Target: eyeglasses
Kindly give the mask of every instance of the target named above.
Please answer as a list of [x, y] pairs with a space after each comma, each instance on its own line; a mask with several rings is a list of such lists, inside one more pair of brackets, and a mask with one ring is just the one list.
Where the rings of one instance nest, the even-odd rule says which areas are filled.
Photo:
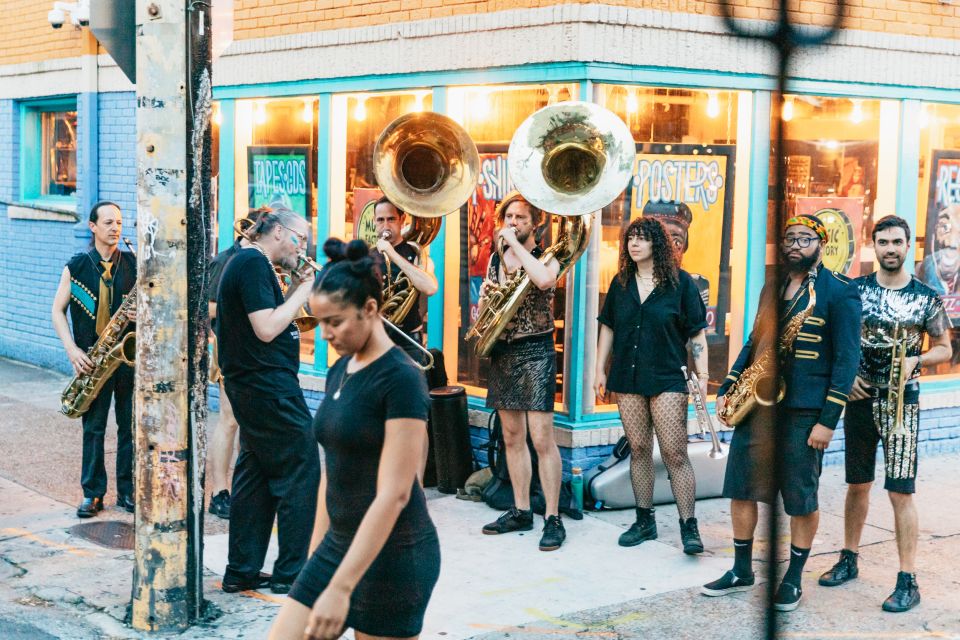
[[298, 245], [306, 245], [308, 238], [306, 235], [299, 232], [285, 225], [279, 225], [294, 234], [298, 240]]
[[814, 241], [818, 240], [818, 237], [806, 235], [799, 235], [797, 236], [788, 236], [783, 238], [782, 244], [785, 249], [788, 249], [795, 244], [802, 249], [808, 248]]

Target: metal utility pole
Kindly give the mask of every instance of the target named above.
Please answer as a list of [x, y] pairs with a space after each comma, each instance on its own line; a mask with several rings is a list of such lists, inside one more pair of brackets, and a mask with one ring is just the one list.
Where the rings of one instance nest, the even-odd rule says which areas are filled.
[[138, 302], [135, 431], [136, 466], [135, 567], [133, 580], [132, 625], [138, 630], [171, 631], [184, 629], [201, 616], [204, 606], [202, 584], [203, 480], [205, 449], [207, 347], [205, 277], [209, 237], [209, 179], [211, 72], [209, 3], [196, 0], [136, 0], [136, 86], [138, 202]]

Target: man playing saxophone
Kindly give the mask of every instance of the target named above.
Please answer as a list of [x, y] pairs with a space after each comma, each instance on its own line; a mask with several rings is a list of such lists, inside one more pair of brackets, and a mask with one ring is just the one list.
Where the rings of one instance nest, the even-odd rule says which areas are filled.
[[[63, 270], [52, 307], [52, 322], [77, 375], [88, 374], [93, 371], [93, 363], [87, 354], [135, 284], [137, 276], [135, 256], [118, 250], [122, 227], [122, 216], [119, 206], [112, 202], [102, 201], [92, 206], [87, 223], [92, 234], [92, 248], [71, 258]], [[113, 398], [118, 431], [116, 462], [117, 504], [129, 512], [134, 512], [133, 485], [133, 447], [132, 418], [134, 383], [133, 368], [121, 363], [82, 416], [83, 437], [81, 482], [84, 498], [77, 510], [77, 517], [90, 518], [103, 509], [103, 498], [107, 488], [107, 477], [104, 458], [104, 441], [110, 405]], [[66, 315], [69, 307], [72, 333]], [[135, 309], [129, 318], [135, 321]]]
[[[903, 267], [910, 248], [911, 229], [904, 219], [890, 215], [878, 221], [871, 231], [880, 271], [856, 279], [863, 306], [862, 357], [844, 421], [846, 478], [848, 485], [845, 507], [845, 543], [838, 562], [819, 579], [822, 586], [837, 586], [858, 577], [858, 548], [869, 505], [869, 493], [873, 482], [877, 444], [881, 442], [884, 455], [885, 485], [893, 508], [900, 567], [894, 592], [884, 601], [882, 608], [893, 613], [912, 609], [921, 600], [914, 569], [918, 532], [918, 520], [912, 498], [915, 488], [919, 423], [919, 387], [916, 379], [922, 366], [932, 366], [950, 360], [952, 353], [949, 330], [950, 324], [942, 300], [934, 290], [912, 275]], [[929, 350], [922, 352], [925, 334], [930, 337]]]
[[516, 505], [482, 529], [484, 534], [493, 535], [532, 530], [533, 522], [529, 491], [532, 467], [526, 440], [528, 427], [539, 461], [539, 476], [545, 499], [545, 523], [539, 547], [542, 551], [557, 550], [562, 544], [566, 535], [558, 511], [562, 467], [553, 429], [553, 407], [556, 384], [556, 359], [553, 334], [554, 330], [553, 300], [560, 264], [555, 258], [543, 263], [538, 259], [543, 250], [538, 246], [535, 231], [543, 219], [543, 213], [527, 201], [517, 191], [507, 195], [497, 208], [496, 216], [500, 226], [496, 242], [503, 243], [502, 262], [499, 253], [492, 253], [485, 281], [481, 288], [481, 298], [522, 269], [534, 286], [493, 348], [486, 406], [497, 410], [502, 421], [507, 463]]
[[[401, 232], [406, 215], [384, 196], [375, 203], [374, 222], [377, 239], [376, 248], [387, 261], [390, 266], [389, 273], [385, 268], [382, 273], [386, 283], [394, 283], [404, 275], [412, 287], [425, 297], [433, 295], [438, 289], [438, 283], [433, 271], [432, 261], [421, 253], [416, 246], [404, 240]], [[423, 344], [423, 314], [420, 304], [424, 299], [420, 297], [402, 321], [398, 322], [399, 328], [417, 343]], [[423, 356], [407, 341], [390, 337], [416, 361], [421, 361]]]
[[[785, 512], [791, 517], [791, 542], [789, 566], [776, 593], [775, 608], [783, 612], [797, 608], [802, 595], [801, 574], [819, 523], [817, 492], [824, 448], [828, 446], [854, 380], [860, 356], [860, 302], [857, 287], [844, 277], [822, 266], [821, 255], [827, 236], [825, 227], [815, 215], [800, 215], [787, 219], [781, 245], [787, 278], [776, 286], [764, 286], [753, 332], [717, 393], [717, 416], [727, 422], [731, 404], [745, 400], [737, 394], [725, 395], [732, 389], [739, 390], [738, 379], [758, 375], [754, 364], [768, 360], [772, 349], [784, 386], [779, 425], [760, 424], [767, 413], [754, 410], [737, 425], [730, 447], [722, 496], [730, 498], [735, 554], [734, 567], [719, 579], [701, 587], [704, 595], [719, 596], [753, 587], [752, 553], [753, 535], [758, 519], [758, 502], [773, 504], [779, 488]], [[778, 394], [776, 390], [766, 392], [770, 402], [776, 402]], [[778, 327], [763, 318], [778, 317]]]

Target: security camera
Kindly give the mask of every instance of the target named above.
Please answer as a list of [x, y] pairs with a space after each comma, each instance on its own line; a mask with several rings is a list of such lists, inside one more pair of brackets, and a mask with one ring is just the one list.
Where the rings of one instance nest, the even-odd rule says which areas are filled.
[[90, 13], [89, 3], [85, 2], [79, 2], [76, 9], [71, 12], [71, 20], [76, 26], [85, 27], [89, 25]]
[[47, 17], [48, 21], [54, 29], [60, 29], [66, 20], [66, 13], [61, 9], [55, 8], [48, 12]]

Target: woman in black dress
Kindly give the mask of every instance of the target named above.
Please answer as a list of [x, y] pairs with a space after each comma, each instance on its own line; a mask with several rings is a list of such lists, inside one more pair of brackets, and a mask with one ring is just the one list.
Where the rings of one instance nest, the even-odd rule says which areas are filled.
[[[669, 475], [680, 518], [681, 539], [686, 553], [702, 553], [703, 547], [694, 513], [696, 492], [693, 468], [687, 453], [687, 422], [688, 388], [682, 369], [687, 364], [689, 344], [704, 396], [707, 373], [706, 312], [697, 287], [690, 275], [679, 268], [678, 254], [662, 223], [656, 218], [642, 216], [628, 226], [622, 239], [618, 273], [610, 284], [599, 319], [600, 327], [595, 383], [596, 395], [603, 398], [609, 390], [615, 393], [625, 433], [631, 448], [631, 478], [637, 506], [637, 521], [619, 539], [620, 546], [633, 546], [658, 537], [652, 504], [655, 474], [652, 456], [655, 432], [661, 455]], [[613, 353], [608, 377], [605, 366]]]
[[337, 639], [347, 627], [352, 628], [359, 640], [373, 637], [416, 638], [421, 631], [424, 613], [439, 574], [440, 558], [438, 538], [417, 478], [425, 445], [429, 400], [425, 378], [409, 358], [388, 336], [380, 318], [381, 278], [364, 242], [355, 240], [348, 245], [332, 239], [323, 248], [334, 264], [325, 267], [311, 297], [311, 311], [318, 317], [323, 338], [342, 355], [327, 375], [326, 393], [313, 423], [325, 457], [312, 546], [315, 550], [295, 582], [270, 634], [271, 639]]

